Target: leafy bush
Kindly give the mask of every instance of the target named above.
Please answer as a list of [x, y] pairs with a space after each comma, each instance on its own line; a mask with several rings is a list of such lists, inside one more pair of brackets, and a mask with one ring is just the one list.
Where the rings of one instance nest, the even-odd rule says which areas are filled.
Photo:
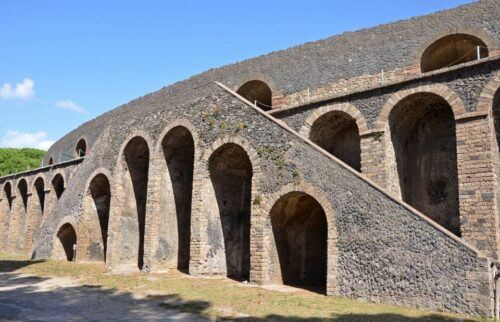
[[0, 148], [0, 176], [4, 176], [10, 174], [16, 173], [40, 167], [45, 151], [36, 149], [26, 148], [19, 149], [13, 148]]

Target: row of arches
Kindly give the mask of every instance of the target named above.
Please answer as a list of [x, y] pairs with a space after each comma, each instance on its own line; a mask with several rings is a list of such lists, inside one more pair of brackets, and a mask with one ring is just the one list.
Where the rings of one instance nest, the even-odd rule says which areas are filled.
[[[124, 145], [119, 158], [119, 165], [112, 184], [106, 171], [98, 171], [90, 181], [87, 188], [90, 204], [85, 206], [84, 222], [88, 220], [98, 223], [104, 260], [112, 267], [135, 267], [146, 271], [153, 258], [167, 261], [179, 270], [186, 273], [198, 268], [192, 268], [193, 241], [204, 240], [208, 248], [202, 254], [211, 269], [211, 273], [224, 274], [228, 277], [240, 281], [249, 279], [251, 274], [251, 241], [252, 201], [256, 194], [256, 178], [259, 174], [254, 160], [249, 157], [249, 147], [240, 142], [225, 142], [214, 148], [206, 158], [206, 164], [195, 164], [196, 141], [191, 128], [180, 126], [173, 126], [160, 141], [159, 149], [152, 150], [147, 138], [140, 136], [131, 137]], [[270, 277], [274, 282], [325, 291], [327, 276], [327, 214], [314, 195], [305, 192], [292, 190], [283, 194], [269, 211], [270, 225], [276, 252], [276, 266]], [[75, 259], [74, 244], [89, 246], [88, 239], [95, 236], [87, 231], [88, 227], [85, 223], [63, 222], [55, 235], [55, 253], [69, 260]], [[194, 227], [192, 209], [206, 216], [207, 224], [202, 226], [202, 235], [192, 236]], [[196, 171], [207, 173], [196, 177]], [[194, 185], [200, 179], [204, 184]], [[85, 253], [89, 250], [76, 247]]]
[[[389, 99], [390, 103], [383, 107], [377, 126], [385, 138], [384, 160], [379, 160], [387, 165], [387, 184], [390, 191], [399, 196], [406, 202], [458, 236], [461, 236], [460, 221], [459, 190], [457, 148], [457, 139], [456, 118], [466, 112], [458, 96], [445, 87], [437, 86], [398, 91]], [[361, 172], [361, 138], [362, 132], [372, 135], [367, 129], [366, 122], [360, 112], [353, 105], [344, 103], [337, 106], [330, 106], [321, 108], [312, 113], [300, 133], [354, 169]], [[500, 150], [500, 118], [499, 93], [498, 88], [492, 100], [492, 105], [487, 107], [491, 113], [496, 136], [496, 151]], [[370, 151], [365, 157], [372, 159], [374, 151]], [[367, 150], [372, 142], [367, 140]]]
[[[47, 187], [43, 176], [39, 176], [34, 179], [30, 190], [26, 178], [20, 178], [14, 188], [10, 180], [3, 185], [0, 207], [0, 224], [1, 222], [0, 232], [3, 236], [1, 245], [0, 246], [10, 251], [17, 251], [28, 252], [31, 248], [34, 236], [37, 230], [42, 223], [48, 202], [52, 208], [61, 196], [65, 188], [64, 179], [62, 173], [57, 173], [52, 179], [49, 187]], [[47, 200], [48, 189], [52, 189], [55, 200], [51, 199]]]
[[[438, 38], [428, 43], [419, 55], [419, 65], [421, 73], [425, 73], [489, 57], [490, 51], [487, 43], [478, 34], [483, 34], [481, 35], [489, 40], [489, 36], [477, 31], [475, 36], [464, 32], [456, 32], [458, 33], [447, 34]], [[246, 82], [236, 89], [237, 93], [266, 112], [273, 108], [273, 93], [270, 85], [263, 80], [255, 79]]]

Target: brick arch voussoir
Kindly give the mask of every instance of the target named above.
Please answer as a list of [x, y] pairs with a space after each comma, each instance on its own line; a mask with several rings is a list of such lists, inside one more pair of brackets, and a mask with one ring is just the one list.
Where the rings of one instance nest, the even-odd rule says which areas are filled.
[[484, 86], [483, 90], [480, 95], [476, 108], [476, 112], [486, 113], [491, 114], [492, 110], [494, 96], [500, 89], [500, 71], [497, 71], [491, 80]]
[[232, 86], [233, 91], [237, 92], [239, 88], [248, 82], [256, 80], [265, 83], [271, 90], [272, 96], [274, 96], [281, 93], [281, 92], [277, 87], [273, 79], [269, 76], [265, 74], [261, 73], [253, 72], [254, 73], [247, 74], [236, 82], [235, 82], [234, 86]]
[[52, 233], [52, 246], [50, 254], [50, 258], [53, 258], [54, 254], [54, 250], [55, 246], [58, 241], [58, 239], [57, 235], [62, 226], [66, 224], [70, 224], [73, 228], [75, 231], [77, 238], [77, 246], [78, 244], [79, 236], [79, 223], [78, 219], [73, 216], [65, 216], [58, 221], [58, 223]]
[[259, 156], [256, 151], [252, 146], [250, 142], [242, 137], [237, 136], [235, 137], [229, 137], [221, 138], [215, 141], [207, 148], [203, 154], [203, 164], [208, 168], [209, 159], [215, 151], [224, 145], [229, 143], [238, 145], [245, 151], [249, 159], [252, 166], [252, 182], [252, 190], [256, 189], [258, 186], [254, 187], [254, 183], [259, 184], [261, 180], [262, 175]]
[[183, 127], [187, 129], [190, 133], [193, 139], [195, 148], [195, 160], [199, 149], [199, 143], [200, 141], [198, 133], [195, 126], [187, 119], [176, 119], [168, 124], [163, 130], [159, 136], [155, 146], [154, 154], [157, 155], [162, 153], [162, 142], [168, 133], [173, 129], [177, 127]]
[[418, 67], [419, 71], [421, 68], [421, 58], [426, 49], [435, 42], [440, 39], [446, 36], [456, 34], [467, 34], [478, 38], [484, 42], [490, 51], [500, 46], [500, 43], [491, 35], [487, 31], [468, 26], [460, 25], [449, 27], [437, 31], [437, 32], [432, 34], [425, 38], [415, 53], [414, 59], [414, 65]]
[[271, 215], [271, 211], [275, 204], [285, 195], [292, 192], [299, 192], [306, 193], [317, 201], [324, 210], [327, 224], [327, 229], [328, 235], [327, 239], [328, 251], [327, 260], [328, 264], [327, 290], [327, 294], [334, 295], [338, 295], [337, 277], [338, 267], [338, 253], [337, 249], [339, 233], [335, 221], [335, 212], [326, 194], [320, 189], [305, 181], [302, 181], [298, 183], [292, 183], [282, 186], [280, 190], [265, 196], [263, 199], [260, 215], [262, 217], [267, 217]]
[[319, 108], [309, 115], [299, 132], [304, 137], [308, 138], [311, 130], [315, 122], [320, 118], [328, 113], [336, 111], [342, 112], [347, 114], [354, 119], [357, 125], [359, 133], [361, 134], [364, 132], [368, 131], [368, 128], [366, 120], [362, 113], [353, 105], [349, 103], [342, 103], [338, 104], [324, 106]]
[[404, 99], [412, 95], [420, 93], [425, 93], [434, 94], [443, 98], [451, 107], [455, 119], [459, 119], [463, 115], [467, 113], [463, 102], [458, 95], [458, 94], [448, 87], [442, 84], [434, 84], [430, 85], [425, 85], [398, 91], [391, 96], [382, 107], [376, 123], [376, 130], [380, 131], [384, 131], [388, 123], [390, 114], [393, 108]]

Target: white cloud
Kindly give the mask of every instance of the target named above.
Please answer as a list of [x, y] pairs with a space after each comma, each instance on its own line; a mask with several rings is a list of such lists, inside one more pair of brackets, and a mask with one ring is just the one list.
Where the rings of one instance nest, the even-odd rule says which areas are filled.
[[35, 133], [28, 133], [17, 131], [13, 131], [9, 130], [0, 140], [0, 147], [6, 147], [19, 148], [26, 147], [35, 148], [39, 149], [46, 150], [55, 142], [47, 139], [49, 135], [45, 132], [40, 131]]
[[76, 112], [82, 114], [84, 114], [88, 112], [83, 108], [71, 100], [60, 100], [56, 102], [55, 106], [58, 108], [64, 109]]
[[26, 77], [21, 83], [16, 84], [15, 88], [9, 83], [4, 83], [0, 88], [0, 98], [5, 99], [14, 99], [29, 100], [35, 96], [34, 87], [34, 81]]

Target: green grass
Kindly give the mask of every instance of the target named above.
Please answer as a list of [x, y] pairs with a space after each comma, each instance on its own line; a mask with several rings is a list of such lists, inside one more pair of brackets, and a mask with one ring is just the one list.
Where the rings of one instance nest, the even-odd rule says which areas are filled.
[[195, 313], [207, 318], [221, 320], [249, 316], [245, 320], [259, 320], [263, 319], [297, 321], [303, 320], [334, 321], [455, 321], [481, 321], [481, 319], [467, 318], [452, 315], [421, 310], [400, 306], [359, 302], [341, 297], [325, 296], [306, 291], [290, 292], [271, 291], [258, 287], [244, 286], [228, 279], [194, 278], [175, 272], [164, 274], [143, 274], [117, 275], [105, 273], [104, 264], [86, 264], [57, 261], [28, 261], [23, 257], [5, 254], [0, 254], [0, 271], [13, 271], [41, 276], [75, 277], [83, 284], [101, 288], [108, 291], [123, 293], [128, 292], [142, 295], [161, 302], [160, 306], [169, 309], [178, 309], [185, 312]]

